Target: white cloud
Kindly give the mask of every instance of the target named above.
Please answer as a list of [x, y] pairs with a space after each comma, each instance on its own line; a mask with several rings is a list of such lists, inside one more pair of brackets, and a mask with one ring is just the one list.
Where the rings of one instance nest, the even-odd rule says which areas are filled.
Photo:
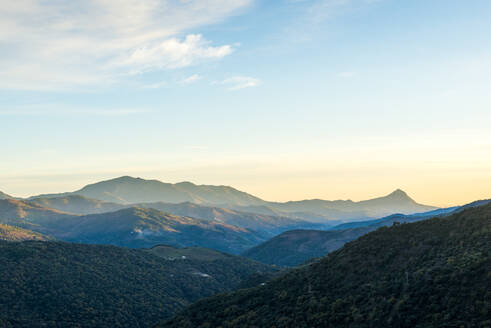
[[186, 78], [185, 78], [180, 81], [181, 84], [191, 84], [196, 82], [202, 79], [202, 76], [198, 75], [199, 74], [195, 74], [190, 76]]
[[237, 76], [229, 78], [228, 78], [219, 83], [227, 86], [227, 89], [233, 91], [242, 89], [247, 88], [259, 86], [262, 83], [259, 79], [251, 77], [243, 76]]
[[125, 76], [139, 72], [162, 69], [173, 69], [198, 64], [207, 60], [217, 60], [232, 53], [233, 45], [214, 45], [200, 34], [186, 33], [208, 24], [217, 23], [249, 5], [254, 0], [94, 0], [90, 1], [76, 0], [45, 1], [41, 0], [17, 0], [4, 2], [0, 8], [0, 88], [43, 89], [113, 83]]

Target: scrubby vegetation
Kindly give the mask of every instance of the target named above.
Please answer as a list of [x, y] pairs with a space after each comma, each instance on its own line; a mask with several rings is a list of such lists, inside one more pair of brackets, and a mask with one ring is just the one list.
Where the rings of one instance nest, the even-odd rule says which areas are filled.
[[264, 285], [219, 296], [197, 302], [160, 327], [266, 327], [270, 328], [289, 327], [491, 327], [491, 204], [480, 207], [471, 208], [446, 218], [438, 218], [427, 221], [382, 228], [346, 245], [320, 261], [293, 271]]

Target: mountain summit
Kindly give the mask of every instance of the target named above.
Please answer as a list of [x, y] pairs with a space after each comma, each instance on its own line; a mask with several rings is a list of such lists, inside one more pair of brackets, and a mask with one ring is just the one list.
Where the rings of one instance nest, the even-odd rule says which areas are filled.
[[[434, 210], [435, 207], [418, 204], [403, 191], [399, 189], [386, 196], [358, 202], [341, 200], [332, 201], [318, 199], [284, 202], [269, 202], [229, 186], [203, 185], [197, 185], [190, 182], [166, 183], [156, 180], [148, 180], [125, 176], [88, 185], [77, 191], [69, 193], [43, 195], [29, 198], [32, 199], [62, 197], [66, 197], [75, 195], [98, 200], [126, 205], [134, 204], [164, 202], [173, 204], [188, 202], [197, 204], [231, 209], [243, 212], [287, 217], [315, 222], [325, 222], [331, 220], [361, 220], [381, 217], [396, 213], [409, 214]], [[45, 199], [43, 203], [49, 203]]]
[[121, 177], [88, 185], [77, 191], [70, 193], [42, 195], [44, 197], [58, 197], [73, 194], [95, 199], [123, 204], [130, 204], [163, 201], [173, 203], [192, 202], [198, 204], [212, 204], [216, 205], [225, 204], [231, 204], [244, 206], [255, 205], [263, 205], [265, 201], [246, 193], [227, 186], [198, 185], [188, 182], [183, 182], [175, 184], [166, 183], [156, 180], [148, 180], [126, 176]]

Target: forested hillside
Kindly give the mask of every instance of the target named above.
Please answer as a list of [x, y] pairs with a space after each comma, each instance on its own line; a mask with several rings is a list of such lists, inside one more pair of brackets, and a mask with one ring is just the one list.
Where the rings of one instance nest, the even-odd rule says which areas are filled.
[[262, 286], [210, 298], [196, 303], [161, 327], [324, 327], [490, 327], [491, 321], [491, 203], [482, 207], [470, 208], [446, 218], [437, 218], [426, 221], [381, 228], [347, 244], [320, 261], [293, 271]]
[[[157, 247], [152, 250], [138, 250], [107, 246], [86, 245], [54, 242], [10, 242], [0, 241], [0, 327], [149, 327], [199, 298], [230, 290], [247, 281], [251, 275], [265, 274], [275, 271], [271, 267], [245, 259], [209, 250], [194, 248], [186, 251], [190, 259], [166, 259]], [[180, 252], [167, 246], [166, 252]], [[202, 254], [209, 254], [205, 259]]]

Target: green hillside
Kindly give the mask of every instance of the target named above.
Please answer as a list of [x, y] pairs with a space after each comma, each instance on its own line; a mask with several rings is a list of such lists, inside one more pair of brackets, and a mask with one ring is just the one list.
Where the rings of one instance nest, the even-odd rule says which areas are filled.
[[43, 235], [30, 230], [24, 229], [18, 227], [2, 224], [0, 224], [0, 240], [11, 241], [37, 240], [51, 240], [52, 238]]
[[265, 240], [265, 238], [252, 231], [245, 229], [221, 223], [173, 215], [153, 209], [133, 207], [114, 212], [75, 217], [67, 219], [57, 225], [56, 231], [51, 234], [61, 240], [73, 242], [95, 244], [109, 244], [119, 246], [139, 248], [144, 247], [151, 247], [158, 244], [167, 244], [179, 247], [198, 246], [212, 248], [221, 251], [237, 254]]
[[439, 218], [413, 223], [381, 228], [347, 244], [320, 261], [293, 271], [262, 286], [214, 297], [196, 303], [160, 327], [278, 327], [463, 327], [491, 327], [491, 204], [480, 207], [471, 208], [446, 218]]
[[29, 200], [30, 203], [34, 203], [39, 205], [69, 213], [85, 215], [92, 214], [96, 214], [116, 211], [129, 206], [122, 205], [103, 201], [95, 199], [92, 199], [77, 195], [70, 195], [63, 197], [41, 198], [33, 198]]
[[0, 241], [0, 327], [149, 327], [156, 323], [163, 317], [168, 317], [197, 299], [236, 288], [252, 275], [263, 274], [274, 271], [271, 267], [239, 257], [223, 254], [215, 259], [207, 258], [202, 260], [198, 259], [206, 250], [197, 249], [197, 255], [192, 255], [193, 249], [186, 250], [189, 259], [169, 260], [152, 254], [157, 250], [138, 250], [107, 246], [87, 245], [52, 242], [20, 242], [16, 243]]

